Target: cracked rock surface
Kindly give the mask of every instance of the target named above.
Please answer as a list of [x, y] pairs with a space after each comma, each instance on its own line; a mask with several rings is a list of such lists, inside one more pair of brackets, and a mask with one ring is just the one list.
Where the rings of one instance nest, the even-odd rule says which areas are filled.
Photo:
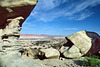
[[97, 33], [93, 32], [85, 31], [81, 31], [79, 32], [78, 32], [74, 34], [67, 36], [66, 38], [68, 41], [65, 46], [66, 47], [67, 47], [67, 51], [66, 49], [64, 50], [66, 51], [62, 51], [63, 49], [62, 47], [62, 50], [61, 50], [63, 54], [65, 57], [70, 58], [77, 58], [82, 56], [85, 55], [87, 56], [96, 54], [96, 52], [97, 54], [100, 49], [100, 37]]

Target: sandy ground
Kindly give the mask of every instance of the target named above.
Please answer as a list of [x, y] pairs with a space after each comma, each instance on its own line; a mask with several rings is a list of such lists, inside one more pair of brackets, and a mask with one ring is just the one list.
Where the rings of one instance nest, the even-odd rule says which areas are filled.
[[34, 61], [42, 64], [47, 66], [48, 67], [84, 67], [79, 65], [82, 63], [77, 59], [66, 59], [62, 60], [56, 59], [49, 59], [41, 60], [37, 60], [35, 59]]

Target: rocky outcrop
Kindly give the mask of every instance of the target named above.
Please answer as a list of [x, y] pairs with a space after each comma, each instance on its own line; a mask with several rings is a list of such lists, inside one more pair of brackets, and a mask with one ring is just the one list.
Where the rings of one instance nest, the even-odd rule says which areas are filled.
[[10, 42], [17, 43], [15, 41], [17, 40], [20, 35], [20, 33], [19, 33], [21, 29], [22, 24], [29, 15], [35, 6], [37, 2], [37, 0], [0, 0], [0, 22], [1, 20], [0, 25], [0, 42], [3, 42], [4, 44], [7, 43], [5, 44], [12, 43]]
[[6, 26], [10, 23], [6, 21], [9, 19], [11, 19], [16, 18], [21, 16], [25, 19], [20, 21], [20, 26], [22, 24], [24, 20], [28, 17], [30, 13], [33, 9], [35, 6], [37, 2], [37, 0], [0, 0], [0, 17], [3, 17], [1, 18], [0, 19], [1, 20], [0, 25], [1, 29], [6, 27]]
[[79, 31], [81, 32], [78, 32], [74, 34], [67, 36], [66, 38], [68, 42], [66, 43], [65, 47], [66, 47], [68, 48], [63, 51], [62, 52], [65, 57], [70, 58], [77, 58], [82, 56], [85, 55], [87, 56], [95, 54], [100, 50], [100, 38], [98, 34], [94, 32], [83, 31]]
[[37, 63], [32, 60], [25, 59], [21, 57], [21, 53], [14, 51], [12, 51], [8, 52], [10, 51], [4, 53], [0, 53], [0, 67], [47, 67], [45, 65], [38, 63]]
[[36, 63], [32, 61], [34, 60], [30, 61], [22, 59], [22, 57], [20, 51], [24, 50], [23, 49], [23, 48], [17, 41], [20, 35], [20, 31], [22, 26], [22, 24], [29, 15], [35, 6], [37, 2], [37, 0], [0, 0], [0, 67], [44, 67], [46, 66]]

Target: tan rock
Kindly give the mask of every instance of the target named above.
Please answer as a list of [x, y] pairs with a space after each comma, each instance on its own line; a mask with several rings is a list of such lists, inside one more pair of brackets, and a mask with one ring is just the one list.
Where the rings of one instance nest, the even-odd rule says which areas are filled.
[[37, 2], [37, 0], [0, 0], [0, 6], [5, 7], [17, 7], [30, 5], [35, 5]]
[[79, 31], [81, 32], [78, 32], [74, 34], [68, 36], [65, 38], [69, 41], [71, 41], [71, 43], [69, 44], [67, 44], [67, 46], [70, 45], [68, 50], [67, 50], [63, 53], [65, 57], [72, 58], [77, 58], [82, 56], [85, 55], [89, 56], [90, 55], [96, 54], [100, 49], [100, 38], [98, 34], [94, 32], [83, 31]]
[[28, 51], [28, 56], [34, 58], [38, 55], [39, 52], [35, 49], [29, 48]]
[[37, 2], [37, 0], [0, 0], [0, 17], [3, 17], [1, 18], [0, 19], [1, 23], [0, 21], [0, 34], [1, 32], [0, 37], [0, 42], [4, 42], [4, 44], [8, 44], [11, 43], [16, 44], [16, 41], [20, 35], [20, 32], [22, 24], [26, 19], [29, 15], [35, 6]]
[[0, 51], [0, 64], [1, 62], [0, 67], [46, 67], [46, 66], [40, 63], [34, 62], [34, 60], [33, 59], [29, 60], [29, 58], [26, 59], [21, 57], [21, 53], [14, 51], [9, 51], [11, 52], [7, 51], [6, 53], [4, 52], [1, 53]]
[[68, 39], [71, 40], [72, 43], [80, 50], [82, 54], [86, 54], [89, 50], [90, 49], [92, 44], [91, 41], [92, 38], [88, 37], [87, 33], [85, 32], [87, 31], [81, 31], [79, 32], [78, 32], [74, 34], [67, 36]]
[[78, 58], [82, 56], [79, 49], [75, 46], [73, 45], [72, 47], [63, 53], [64, 56], [68, 58]]
[[46, 58], [51, 59], [55, 58], [59, 58], [60, 54], [59, 51], [53, 48], [49, 48], [47, 49], [40, 49], [41, 52], [44, 53]]
[[62, 53], [63, 53], [69, 49], [69, 47], [62, 46], [59, 51]]
[[0, 17], [3, 17], [1, 18], [0, 19], [2, 22], [0, 22], [0, 28], [2, 29], [6, 27], [7, 24], [8, 26], [9, 22], [6, 20], [15, 18], [19, 17], [23, 17], [25, 19], [20, 21], [20, 27], [22, 25], [23, 21], [26, 21], [24, 20], [28, 17], [32, 10], [35, 6], [37, 2], [37, 0], [0, 0]]

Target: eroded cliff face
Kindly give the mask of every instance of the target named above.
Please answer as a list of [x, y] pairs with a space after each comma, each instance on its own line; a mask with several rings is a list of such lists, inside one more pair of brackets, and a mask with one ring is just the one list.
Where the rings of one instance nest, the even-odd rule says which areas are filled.
[[6, 43], [10, 43], [16, 41], [20, 35], [20, 32], [22, 24], [25, 20], [30, 14], [33, 9], [35, 6], [37, 2], [37, 0], [0, 0], [0, 42]]

